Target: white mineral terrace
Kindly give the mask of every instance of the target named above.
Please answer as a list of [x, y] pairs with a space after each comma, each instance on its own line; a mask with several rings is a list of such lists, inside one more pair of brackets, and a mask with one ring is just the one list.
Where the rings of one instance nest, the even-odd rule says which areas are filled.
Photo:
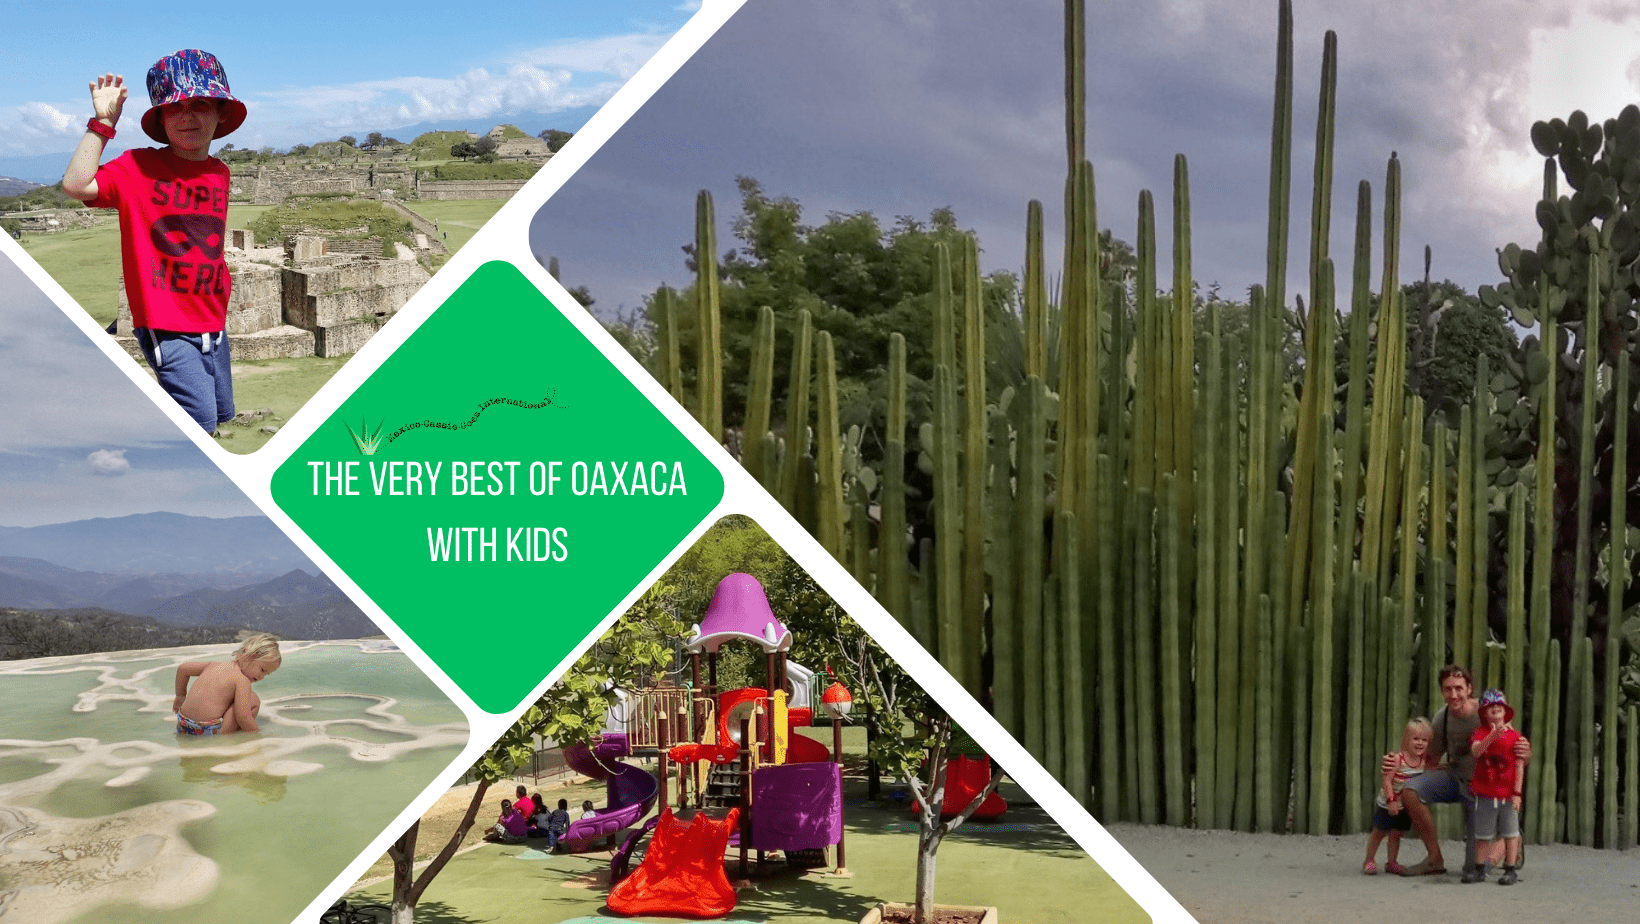
[[[378, 767], [415, 752], [441, 748], [451, 757], [468, 740], [466, 723], [416, 724], [401, 713], [399, 698], [368, 692], [280, 692], [274, 679], [258, 685], [267, 689], [258, 720], [264, 733], [201, 738], [176, 735], [170, 688], [176, 666], [187, 661], [230, 658], [234, 645], [52, 658], [0, 664], [0, 693], [14, 702], [35, 685], [23, 679], [84, 675], [85, 687], [67, 703], [46, 703], [43, 709], [82, 715], [122, 704], [114, 712], [140, 721], [125, 741], [71, 736], [46, 740], [1, 736], [0, 740], [0, 862], [0, 921], [60, 924], [108, 903], [124, 903], [158, 911], [192, 905], [213, 895], [228, 859], [217, 846], [209, 857], [196, 850], [186, 830], [190, 824], [216, 815], [227, 793], [272, 807], [285, 796], [291, 778], [320, 780], [303, 791], [307, 799], [347, 805], [350, 791], [380, 784], [380, 770], [349, 774], [348, 766]], [[78, 792], [75, 809], [85, 809], [85, 781], [99, 781], [102, 790], [123, 792], [154, 800], [104, 815], [78, 810], [79, 817], [64, 817], [37, 807], [63, 792]], [[317, 656], [326, 660], [388, 655], [409, 663], [395, 647], [375, 642], [283, 643], [285, 665]], [[302, 842], [294, 832], [269, 831], [265, 818], [228, 850], [256, 852], [271, 848], [301, 856]], [[401, 781], [406, 802], [430, 780], [431, 770], [424, 779]], [[419, 673], [404, 683], [442, 698]], [[361, 848], [383, 825], [353, 835]], [[0, 736], [17, 725], [0, 719]], [[36, 770], [21, 779], [15, 767]], [[97, 732], [108, 738], [106, 718]]]

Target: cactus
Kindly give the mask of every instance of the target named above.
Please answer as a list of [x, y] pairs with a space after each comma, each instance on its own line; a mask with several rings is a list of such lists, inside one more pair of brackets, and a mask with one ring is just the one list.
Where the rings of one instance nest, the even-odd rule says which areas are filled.
[[764, 438], [769, 430], [771, 411], [774, 368], [775, 320], [772, 308], [764, 306], [760, 309], [754, 340], [741, 461], [744, 468], [767, 489], [772, 483], [769, 471]]
[[701, 190], [697, 196], [696, 257], [698, 270], [695, 290], [697, 302], [698, 357], [697, 366], [697, 418], [714, 440], [722, 442], [723, 433], [722, 328], [720, 313], [713, 204], [709, 191]]
[[879, 599], [904, 627], [910, 624], [910, 591], [906, 557], [907, 532], [904, 473], [907, 420], [906, 395], [906, 343], [903, 335], [897, 332], [890, 335], [887, 417], [882, 491], [880, 495], [881, 519], [878, 544]]
[[797, 514], [799, 495], [809, 495], [803, 480], [802, 460], [808, 456], [809, 434], [810, 372], [813, 332], [811, 315], [806, 309], [799, 313], [797, 329], [794, 333], [791, 375], [788, 391], [786, 450], [782, 462], [781, 475], [777, 497], [788, 511]]

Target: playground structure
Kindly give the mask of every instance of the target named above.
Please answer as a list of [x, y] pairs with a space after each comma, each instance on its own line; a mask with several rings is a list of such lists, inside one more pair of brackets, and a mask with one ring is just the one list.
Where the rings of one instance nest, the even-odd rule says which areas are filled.
[[566, 847], [572, 851], [582, 850], [603, 839], [611, 839], [646, 815], [656, 800], [660, 785], [655, 777], [639, 765], [615, 762], [615, 758], [628, 756], [631, 752], [627, 734], [606, 733], [594, 748], [584, 744], [565, 749], [565, 762], [578, 773], [606, 783], [607, 805], [594, 811], [592, 818], [576, 819], [562, 837]]
[[[630, 833], [612, 860], [609, 910], [622, 915], [656, 914], [703, 918], [722, 916], [735, 908], [734, 891], [728, 880], [725, 855], [730, 848], [739, 847], [738, 879], [746, 880], [751, 873], [750, 853], [782, 852], [788, 864], [825, 865], [825, 850], [843, 841], [842, 776], [838, 756], [819, 742], [796, 733], [814, 719], [809, 687], [813, 672], [787, 659], [793, 637], [774, 615], [762, 586], [751, 575], [731, 574], [720, 582], [704, 616], [684, 645], [690, 661], [690, 687], [661, 685], [626, 697], [622, 714], [611, 721], [625, 730], [608, 734], [596, 746], [567, 749], [566, 760], [579, 771], [607, 781], [610, 803], [593, 818], [574, 823], [565, 839], [573, 846], [587, 844], [638, 823], [658, 797], [662, 814]], [[724, 644], [751, 643], [766, 653], [766, 687], [719, 691], [717, 680], [718, 653]], [[655, 777], [632, 764], [610, 763], [615, 757], [651, 752], [660, 760]], [[627, 876], [632, 855], [653, 831], [641, 865]]]

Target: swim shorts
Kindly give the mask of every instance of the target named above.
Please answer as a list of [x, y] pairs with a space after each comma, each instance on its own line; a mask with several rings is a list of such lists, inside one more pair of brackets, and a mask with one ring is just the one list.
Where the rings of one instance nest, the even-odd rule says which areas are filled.
[[199, 722], [177, 713], [177, 734], [196, 736], [213, 736], [219, 733], [222, 723], [221, 719], [206, 723]]

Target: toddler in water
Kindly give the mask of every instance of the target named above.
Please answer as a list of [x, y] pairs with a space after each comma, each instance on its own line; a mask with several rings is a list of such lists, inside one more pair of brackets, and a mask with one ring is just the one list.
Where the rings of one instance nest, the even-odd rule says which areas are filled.
[[1423, 773], [1433, 732], [1429, 720], [1419, 717], [1409, 721], [1403, 732], [1400, 749], [1393, 757], [1395, 762], [1392, 770], [1383, 774], [1373, 819], [1373, 829], [1369, 839], [1363, 873], [1373, 875], [1377, 873], [1376, 854], [1380, 842], [1388, 835], [1387, 861], [1386, 870], [1392, 874], [1401, 874], [1404, 870], [1398, 862], [1398, 852], [1403, 833], [1411, 829], [1411, 818], [1401, 809], [1400, 792], [1411, 778]]
[[[252, 684], [261, 680], [280, 666], [281, 657], [277, 641], [272, 635], [258, 634], [246, 639], [229, 662], [191, 662], [180, 665], [176, 672], [174, 709], [177, 714], [177, 733], [191, 735], [213, 735], [244, 731], [255, 732], [259, 730], [256, 720], [261, 700], [252, 690]], [[197, 677], [198, 681], [189, 688], [189, 681]]]

